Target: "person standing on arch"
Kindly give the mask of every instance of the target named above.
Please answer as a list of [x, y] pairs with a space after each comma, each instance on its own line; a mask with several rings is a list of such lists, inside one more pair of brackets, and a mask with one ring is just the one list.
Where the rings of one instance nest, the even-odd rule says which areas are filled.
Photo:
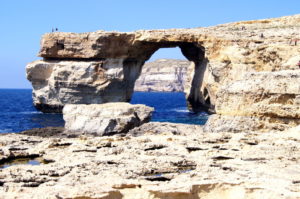
[[299, 62], [297, 64], [298, 68], [300, 68], [300, 59]]

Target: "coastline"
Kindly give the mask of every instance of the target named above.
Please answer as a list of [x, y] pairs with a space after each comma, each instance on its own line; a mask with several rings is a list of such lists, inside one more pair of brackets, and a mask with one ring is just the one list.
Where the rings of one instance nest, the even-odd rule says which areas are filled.
[[[270, 199], [277, 198], [296, 199], [300, 198], [300, 57], [300, 25], [300, 15], [279, 18], [231, 23], [212, 27], [188, 29], [144, 30], [132, 32], [100, 31], [85, 33], [54, 32], [43, 35], [39, 55], [43, 59], [29, 63], [26, 67], [27, 79], [33, 84], [32, 99], [29, 90], [17, 94], [12, 101], [5, 101], [11, 97], [0, 95], [0, 105], [6, 104], [2, 110], [2, 125], [12, 126], [44, 122], [51, 114], [27, 115], [15, 114], [19, 108], [26, 108], [25, 112], [33, 109], [33, 105], [43, 112], [56, 112], [63, 113], [64, 127], [49, 127], [29, 130], [21, 133], [12, 133], [0, 134], [0, 199], [20, 198], [75, 199], [188, 199], [237, 198], [246, 199], [261, 198]], [[189, 66], [183, 69], [175, 64], [173, 68], [162, 65], [152, 68], [152, 78], [144, 74], [144, 80], [151, 80], [149, 85], [143, 81], [141, 85], [173, 89], [180, 87], [185, 93], [150, 93], [134, 92], [135, 81], [140, 77], [145, 63], [159, 48], [178, 47], [189, 62]], [[170, 80], [177, 79], [180, 85], [170, 86]], [[142, 97], [144, 101], [134, 101], [131, 95]], [[180, 124], [179, 123], [197, 123], [206, 125]], [[27, 102], [22, 105], [22, 99]], [[127, 103], [132, 99], [133, 104]], [[166, 79], [166, 83], [159, 82]]]
[[[300, 155], [294, 149], [293, 156], [285, 156], [291, 153], [291, 149], [299, 144], [300, 138], [289, 132], [276, 132], [262, 133], [258, 132], [246, 133], [212, 133], [204, 132], [200, 126], [179, 124], [151, 122], [134, 129], [124, 136], [119, 135], [99, 137], [91, 137], [82, 135], [76, 138], [60, 136], [59, 131], [48, 136], [43, 136], [40, 131], [17, 134], [0, 135], [1, 155], [1, 163], [5, 164], [5, 159], [23, 157], [38, 157], [45, 162], [38, 165], [16, 165], [0, 170], [0, 195], [5, 198], [15, 197], [50, 198], [54, 196], [65, 198], [74, 198], [78, 197], [95, 198], [149, 198], [153, 197], [160, 198], [171, 197], [175, 199], [215, 196], [219, 195], [223, 197], [243, 194], [244, 198], [256, 197], [273, 198], [299, 198], [299, 184], [300, 174], [296, 171]], [[49, 128], [43, 132], [54, 130]], [[17, 194], [22, 190], [22, 195]]]

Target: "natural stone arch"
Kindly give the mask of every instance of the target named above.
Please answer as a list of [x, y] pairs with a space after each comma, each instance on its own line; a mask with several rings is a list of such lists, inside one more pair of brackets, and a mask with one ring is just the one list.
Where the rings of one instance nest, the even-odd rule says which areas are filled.
[[65, 104], [98, 104], [110, 102], [129, 101], [133, 93], [134, 83], [139, 76], [143, 65], [158, 49], [162, 48], [179, 47], [182, 53], [191, 63], [189, 74], [186, 82], [185, 89], [186, 96], [190, 109], [194, 111], [213, 111], [214, 100], [211, 100], [211, 91], [203, 83], [208, 63], [207, 48], [207, 44], [199, 41], [203, 36], [192, 37], [183, 33], [159, 31], [139, 31], [131, 33], [105, 32], [99, 32], [78, 34], [72, 33], [51, 33], [43, 36], [39, 56], [43, 57], [43, 60], [30, 63], [27, 67], [27, 78], [32, 82], [33, 88], [33, 95], [34, 105], [40, 110], [44, 112], [60, 112]]
[[199, 46], [197, 43], [187, 42], [161, 42], [156, 43], [149, 43], [149, 47], [147, 44], [143, 44], [144, 49], [140, 55], [141, 56], [134, 59], [132, 58], [124, 60], [124, 71], [128, 71], [132, 70], [133, 66], [137, 66], [136, 63], [142, 63], [139, 69], [134, 71], [139, 71], [139, 72], [135, 78], [126, 78], [134, 81], [127, 84], [131, 89], [128, 94], [130, 100], [133, 91], [134, 85], [135, 80], [138, 78], [145, 62], [157, 51], [162, 48], [168, 48], [179, 47], [183, 55], [187, 60], [191, 62], [191, 66], [189, 67], [190, 73], [194, 75], [186, 80], [185, 85], [185, 93], [189, 109], [196, 112], [203, 111], [213, 112], [213, 105], [211, 104], [209, 95], [206, 88], [202, 86], [203, 79], [206, 68], [208, 61], [205, 57], [205, 49], [203, 46]]

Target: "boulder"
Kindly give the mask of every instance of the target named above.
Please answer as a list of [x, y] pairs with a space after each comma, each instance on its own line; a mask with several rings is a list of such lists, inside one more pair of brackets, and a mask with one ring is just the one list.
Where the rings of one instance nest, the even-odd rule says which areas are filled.
[[64, 107], [63, 112], [63, 117], [65, 121], [65, 131], [72, 133], [79, 134], [85, 134], [99, 136], [105, 136], [110, 135], [127, 133], [131, 129], [135, 127], [139, 126], [146, 122], [150, 121], [152, 113], [154, 109], [150, 107], [143, 105], [132, 105], [128, 103], [106, 103], [104, 104], [80, 105], [75, 105], [69, 104]]

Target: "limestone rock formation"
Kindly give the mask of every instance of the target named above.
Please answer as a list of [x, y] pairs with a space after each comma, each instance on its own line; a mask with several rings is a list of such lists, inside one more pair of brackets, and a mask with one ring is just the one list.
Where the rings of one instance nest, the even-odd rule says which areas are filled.
[[65, 121], [65, 129], [67, 132], [83, 134], [91, 134], [99, 136], [111, 135], [116, 134], [127, 133], [131, 129], [135, 127], [139, 126], [146, 122], [150, 121], [152, 113], [154, 109], [150, 107], [143, 105], [133, 105], [126, 103], [106, 103], [104, 104], [100, 104], [84, 105], [68, 104], [64, 106], [63, 113], [63, 117]]
[[[96, 83], [89, 83], [89, 95], [85, 92], [80, 93], [71, 85], [73, 80], [67, 80], [64, 85], [57, 86], [58, 77], [49, 70], [44, 78], [28, 75], [28, 79], [32, 82], [34, 89], [33, 97], [36, 106], [45, 112], [61, 110], [62, 106], [67, 103], [64, 99], [68, 98], [68, 103], [101, 103], [109, 101], [128, 101], [132, 94], [135, 81], [138, 77], [145, 61], [149, 59], [154, 52], [160, 48], [171, 47], [179, 47], [184, 56], [192, 63], [187, 72], [187, 76], [184, 88], [190, 107], [194, 110], [209, 110], [213, 111], [216, 100], [216, 94], [221, 86], [242, 78], [245, 73], [259, 71], [275, 71], [295, 68], [300, 58], [300, 48], [297, 42], [300, 37], [300, 15], [279, 18], [232, 23], [204, 28], [157, 30], [142, 30], [134, 32], [110, 32], [100, 31], [88, 33], [66, 33], [58, 32], [45, 34], [42, 38], [39, 56], [43, 57], [44, 64], [54, 64], [53, 68], [59, 67], [67, 72], [70, 65], [60, 63], [73, 62], [104, 62], [98, 68], [86, 74], [86, 78], [93, 77], [102, 70], [105, 77], [97, 77], [95, 81], [107, 80], [105, 84], [100, 86]], [[110, 79], [105, 75], [107, 70], [116, 67], [120, 69], [119, 73], [124, 75]], [[27, 74], [39, 67], [36, 63], [30, 63]], [[115, 64], [110, 64], [112, 59]], [[111, 97], [109, 93], [115, 93]]]
[[212, 116], [206, 124], [206, 129], [212, 131], [237, 131], [270, 130], [270, 129], [283, 130], [300, 124], [300, 70], [281, 70], [283, 71], [271, 72], [262, 72], [246, 73], [242, 79], [227, 85], [223, 86], [217, 94], [216, 111], [218, 115]]
[[53, 61], [54, 60], [42, 61], [42, 60], [33, 62], [27, 65], [27, 78], [32, 82], [33, 90], [33, 101], [35, 106], [40, 110], [44, 112], [61, 112], [64, 105], [67, 104], [98, 104], [112, 102], [129, 101], [132, 93], [134, 84], [130, 81], [135, 81], [139, 74], [140, 68], [133, 65], [131, 65], [129, 69], [124, 67], [122, 60], [116, 59], [107, 59], [104, 61]]
[[[299, 128], [289, 130], [285, 132], [273, 132], [259, 133], [255, 132], [243, 133], [203, 133], [201, 126], [163, 123], [147, 123], [131, 131], [124, 137], [116, 135], [107, 137], [96, 137], [80, 136], [76, 138], [65, 138], [56, 128], [53, 133], [50, 128], [42, 131], [38, 130], [20, 134], [0, 134], [0, 198], [5, 199], [38, 199], [43, 198], [52, 199], [88, 198], [111, 199], [164, 199], [168, 198], [177, 199], [209, 199], [213, 198], [242, 199], [262, 198], [266, 199], [283, 198], [295, 199], [300, 197], [300, 147]], [[30, 160], [35, 161], [35, 165], [25, 164]], [[21, 157], [23, 162], [16, 163]]]
[[184, 90], [185, 81], [187, 77], [187, 72], [190, 62], [185, 60], [167, 59], [161, 59], [151, 62], [147, 62], [143, 67], [141, 74], [136, 81], [134, 89], [136, 91], [148, 91], [169, 92], [183, 92]]

